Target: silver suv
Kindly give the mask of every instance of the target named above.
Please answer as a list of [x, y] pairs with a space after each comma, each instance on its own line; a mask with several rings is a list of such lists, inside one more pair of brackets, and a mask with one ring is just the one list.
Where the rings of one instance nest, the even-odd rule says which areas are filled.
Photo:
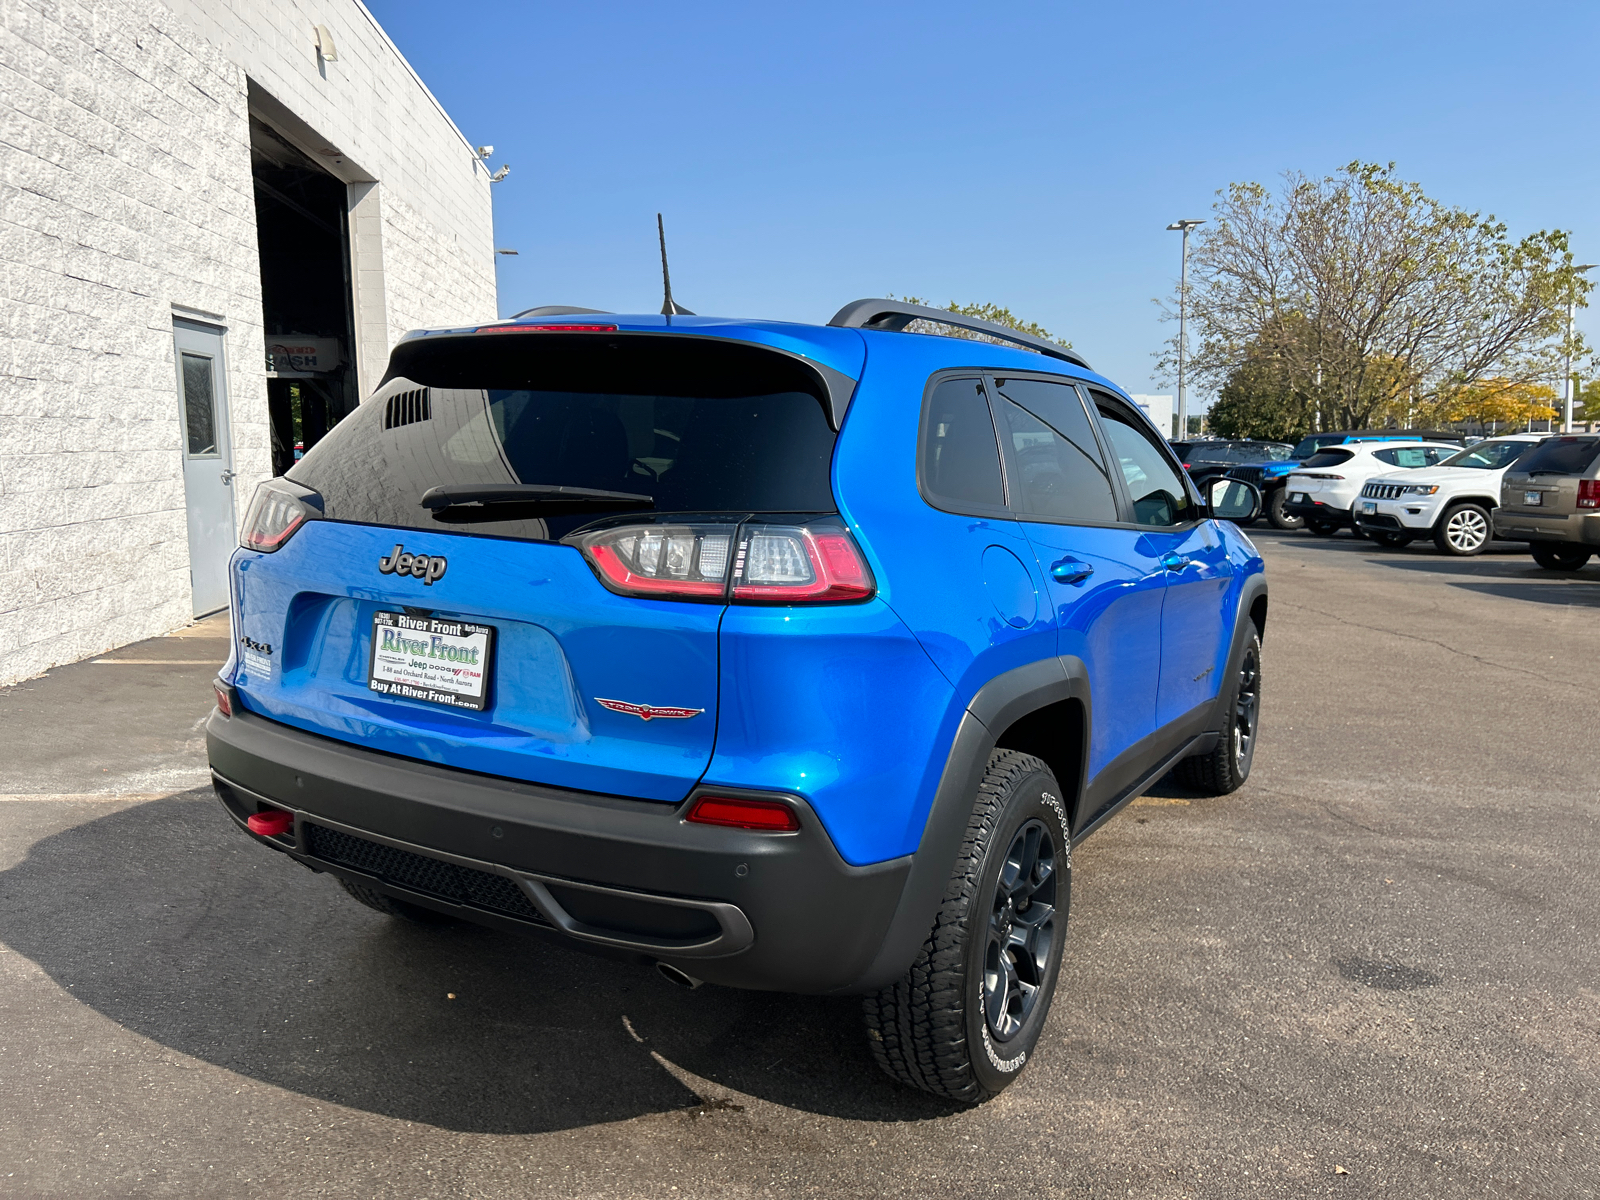
[[1533, 558], [1543, 568], [1570, 572], [1582, 568], [1600, 547], [1600, 434], [1552, 436], [1515, 463], [1502, 478], [1501, 503], [1493, 517], [1497, 537], [1530, 541]]

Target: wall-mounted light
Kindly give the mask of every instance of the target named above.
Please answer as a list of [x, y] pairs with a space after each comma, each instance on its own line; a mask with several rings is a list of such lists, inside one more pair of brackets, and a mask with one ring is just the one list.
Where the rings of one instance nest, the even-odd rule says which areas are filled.
[[325, 25], [319, 24], [313, 27], [317, 54], [320, 59], [329, 62], [338, 61], [338, 53], [331, 33]]

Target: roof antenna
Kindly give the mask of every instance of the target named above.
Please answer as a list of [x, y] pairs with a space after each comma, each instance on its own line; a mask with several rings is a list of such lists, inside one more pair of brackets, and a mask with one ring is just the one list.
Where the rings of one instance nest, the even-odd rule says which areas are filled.
[[662, 261], [664, 292], [664, 301], [661, 311], [662, 315], [696, 315], [689, 310], [680, 306], [673, 300], [669, 275], [662, 216], [658, 211], [657, 218]]

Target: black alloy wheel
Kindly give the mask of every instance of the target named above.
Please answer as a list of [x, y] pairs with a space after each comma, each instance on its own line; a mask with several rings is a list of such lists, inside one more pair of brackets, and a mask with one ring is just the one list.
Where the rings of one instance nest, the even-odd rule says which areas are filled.
[[989, 905], [988, 941], [983, 972], [983, 1011], [991, 1036], [1002, 1049], [1026, 1023], [1043, 992], [1055, 937], [1055, 846], [1051, 835], [1040, 820], [1031, 820], [1017, 831], [994, 885]]
[[1286, 488], [1278, 487], [1271, 492], [1266, 505], [1269, 523], [1279, 530], [1290, 531], [1301, 529], [1305, 524], [1304, 518], [1288, 513], [1285, 508], [1286, 500]]
[[1043, 1033], [1060, 967], [1070, 905], [1071, 857], [1069, 819], [1056, 778], [1041, 759], [1015, 751], [998, 749], [991, 754], [931, 930], [904, 977], [863, 1000], [863, 1014], [874, 1057], [891, 1078], [953, 1101], [980, 1102], [994, 1096], [1020, 1076]]
[[1591, 550], [1578, 546], [1572, 546], [1560, 543], [1539, 542], [1532, 544], [1530, 549], [1532, 557], [1539, 566], [1547, 570], [1566, 572], [1577, 571], [1587, 564], [1592, 554]]
[[1182, 786], [1207, 795], [1222, 796], [1237, 790], [1249, 776], [1258, 737], [1262, 692], [1261, 642], [1259, 632], [1252, 623], [1248, 630], [1231, 679], [1217, 702], [1220, 715], [1216, 725], [1217, 743], [1213, 749], [1203, 754], [1183, 759], [1173, 769], [1172, 778]]

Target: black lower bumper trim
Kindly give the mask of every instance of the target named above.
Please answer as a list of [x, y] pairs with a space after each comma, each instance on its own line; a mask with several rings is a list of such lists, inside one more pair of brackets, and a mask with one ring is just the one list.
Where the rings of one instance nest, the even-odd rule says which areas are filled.
[[319, 870], [363, 881], [484, 923], [563, 935], [600, 948], [674, 961], [696, 978], [732, 986], [814, 993], [847, 990], [870, 966], [899, 903], [910, 863], [909, 857], [858, 868], [842, 862], [815, 813], [798, 797], [786, 797], [801, 821], [800, 833], [770, 834], [683, 822], [678, 806], [561, 791], [387, 756], [285, 726], [245, 711], [228, 718], [214, 713], [207, 728], [208, 748], [219, 795], [238, 825], [265, 806], [295, 814], [293, 830], [261, 841]]

